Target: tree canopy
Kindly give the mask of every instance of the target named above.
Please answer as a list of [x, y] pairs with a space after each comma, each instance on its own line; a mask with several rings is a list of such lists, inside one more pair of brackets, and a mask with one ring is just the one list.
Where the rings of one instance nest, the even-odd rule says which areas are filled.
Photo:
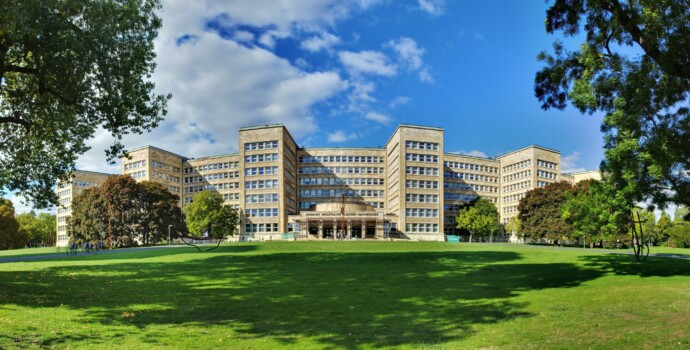
[[191, 233], [197, 236], [207, 235], [215, 239], [221, 239], [235, 234], [239, 223], [239, 216], [236, 210], [225, 204], [223, 199], [220, 194], [207, 191], [202, 191], [193, 196], [193, 202], [186, 205], [184, 209], [186, 217], [186, 223]]
[[102, 185], [84, 190], [73, 199], [71, 216], [68, 231], [71, 241], [75, 242], [94, 241], [103, 240], [107, 246], [131, 246], [139, 243], [145, 245], [155, 244], [168, 238], [168, 225], [173, 225], [179, 230], [185, 230], [181, 210], [178, 205], [179, 197], [166, 189], [163, 185], [146, 181], [138, 183], [129, 176], [110, 176]]
[[642, 0], [630, 1], [608, 0], [555, 0], [547, 12], [546, 29], [548, 33], [562, 32], [567, 36], [577, 36], [581, 29], [585, 31], [585, 40], [578, 50], [569, 51], [559, 41], [554, 44], [553, 54], [542, 52], [538, 58], [547, 65], [535, 75], [535, 94], [545, 108], [565, 109], [568, 101], [583, 113], [603, 112], [605, 116], [602, 125], [606, 150], [602, 170], [629, 207], [648, 198], [662, 207], [671, 202], [690, 205], [690, 126], [688, 100], [690, 85], [690, 4], [687, 0]]
[[526, 193], [525, 197], [521, 199], [518, 205], [518, 217], [521, 223], [522, 232], [527, 237], [534, 239], [545, 239], [549, 241], [557, 241], [571, 236], [573, 228], [562, 219], [562, 211], [567, 198], [567, 193], [572, 192], [572, 186], [566, 182], [557, 182], [544, 187], [531, 190]]
[[87, 1], [75, 0], [23, 0], [19, 1], [0, 1], [0, 170], [0, 192], [7, 190], [15, 191], [33, 202], [36, 207], [45, 207], [57, 200], [52, 189], [56, 179], [67, 180], [79, 156], [88, 150], [85, 141], [92, 137], [99, 128], [111, 133], [115, 141], [106, 153], [108, 161], [123, 154], [124, 147], [119, 140], [127, 133], [141, 133], [157, 126], [166, 112], [167, 96], [155, 94], [151, 76], [155, 67], [153, 41], [162, 23], [155, 13], [161, 6], [158, 0]]
[[34, 211], [30, 212], [20, 214], [16, 217], [19, 223], [21, 229], [25, 230], [28, 234], [29, 242], [34, 245], [42, 244], [49, 245], [53, 245], [56, 239], [56, 216], [48, 213], [41, 213], [37, 215]]
[[29, 238], [25, 230], [20, 230], [19, 223], [15, 217], [14, 207], [11, 201], [1, 198], [0, 199], [0, 250], [15, 249], [24, 247], [27, 243]]
[[461, 208], [456, 218], [457, 228], [463, 230], [467, 230], [470, 234], [470, 243], [472, 240], [473, 235], [488, 236], [493, 236], [493, 234], [499, 232], [500, 227], [499, 222], [499, 213], [494, 204], [485, 198], [478, 198]]

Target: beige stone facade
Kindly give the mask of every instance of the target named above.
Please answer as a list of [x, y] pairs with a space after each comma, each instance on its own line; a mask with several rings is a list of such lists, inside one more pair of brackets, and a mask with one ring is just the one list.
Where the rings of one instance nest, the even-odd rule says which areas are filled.
[[313, 239], [338, 237], [381, 238], [389, 235], [416, 240], [444, 240], [444, 235], [457, 233], [454, 219], [461, 205], [479, 197], [487, 198], [497, 205], [503, 223], [517, 214], [517, 204], [527, 191], [558, 181], [574, 182], [597, 176], [598, 172], [560, 174], [560, 152], [539, 146], [530, 146], [492, 158], [483, 158], [444, 152], [444, 130], [440, 128], [400, 124], [383, 148], [300, 148], [283, 125], [268, 125], [239, 129], [239, 153], [191, 159], [149, 145], [129, 151], [129, 158], [123, 158], [121, 172], [141, 181], [146, 180], [162, 183], [172, 192], [179, 195], [181, 207], [191, 202], [195, 193], [208, 190], [221, 194], [227, 203], [237, 209], [241, 215], [240, 233], [244, 239], [280, 239], [287, 231]]
[[77, 170], [72, 175], [72, 180], [69, 182], [58, 182], [56, 188], [58, 199], [58, 204], [56, 212], [56, 219], [57, 231], [56, 244], [59, 248], [69, 245], [69, 238], [67, 232], [68, 222], [71, 212], [72, 199], [81, 193], [85, 189], [98, 186], [104, 182], [110, 174]]

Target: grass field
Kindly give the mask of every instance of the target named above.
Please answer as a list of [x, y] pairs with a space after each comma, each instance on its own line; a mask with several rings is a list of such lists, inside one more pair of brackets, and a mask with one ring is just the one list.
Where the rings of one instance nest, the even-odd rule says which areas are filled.
[[690, 348], [690, 260], [653, 258], [641, 264], [633, 262], [632, 256], [607, 254], [594, 251], [513, 245], [398, 242], [289, 242], [228, 245], [212, 252], [198, 253], [192, 248], [170, 248], [24, 262], [0, 263], [0, 348], [229, 348], [267, 349], [284, 347], [299, 349], [412, 348], [435, 349], [484, 348]]

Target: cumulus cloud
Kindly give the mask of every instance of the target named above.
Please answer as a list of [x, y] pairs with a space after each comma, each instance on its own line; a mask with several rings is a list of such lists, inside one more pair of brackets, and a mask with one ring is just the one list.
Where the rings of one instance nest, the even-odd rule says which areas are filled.
[[344, 51], [340, 52], [339, 55], [340, 60], [350, 74], [356, 75], [363, 74], [368, 74], [386, 76], [393, 76], [397, 74], [397, 67], [393, 64], [390, 63], [388, 57], [380, 51], [367, 51], [358, 52]]
[[434, 16], [439, 16], [443, 14], [445, 10], [445, 0], [418, 0], [419, 9], [430, 14]]
[[385, 125], [389, 125], [393, 120], [391, 116], [371, 111], [372, 112], [368, 112], [365, 116], [365, 119], [377, 122]]
[[409, 71], [416, 71], [419, 75], [420, 81], [430, 83], [434, 81], [429, 72], [429, 68], [423, 63], [423, 56], [425, 52], [425, 49], [419, 46], [416, 41], [408, 37], [401, 37], [401, 38], [389, 41], [385, 46], [392, 49], [396, 53], [399, 64]]
[[336, 143], [342, 143], [351, 140], [357, 139], [358, 135], [354, 133], [347, 134], [344, 130], [338, 130], [332, 133], [327, 133], [327, 138], [329, 142]]
[[586, 169], [576, 164], [580, 160], [581, 156], [580, 152], [574, 150], [571, 154], [561, 157], [561, 173], [568, 173], [581, 172], [586, 170]]
[[405, 105], [409, 103], [411, 99], [409, 97], [403, 96], [397, 96], [391, 103], [390, 101], [389, 107], [392, 108], [397, 108], [397, 107]]
[[319, 35], [313, 36], [306, 40], [301, 43], [301, 47], [306, 50], [312, 52], [317, 52], [323, 50], [327, 50], [341, 42], [340, 38], [332, 34], [326, 32]]

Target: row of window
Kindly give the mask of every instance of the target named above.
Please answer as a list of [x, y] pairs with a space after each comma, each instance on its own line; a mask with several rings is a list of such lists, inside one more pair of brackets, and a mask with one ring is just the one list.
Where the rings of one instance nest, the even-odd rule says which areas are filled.
[[384, 174], [384, 168], [380, 167], [299, 167], [298, 174]]
[[439, 229], [439, 225], [438, 224], [424, 223], [407, 223], [406, 226], [406, 232], [424, 232], [437, 233]]
[[503, 181], [506, 182], [514, 181], [520, 179], [526, 178], [531, 176], [531, 170], [525, 170], [527, 171], [523, 171], [509, 175], [503, 176]]
[[221, 179], [238, 178], [240, 173], [236, 172], [222, 172], [196, 176], [188, 176], [184, 178], [184, 183], [192, 183], [197, 182], [217, 180]]
[[300, 178], [299, 183], [301, 185], [384, 185], [384, 179], [376, 178], [345, 178], [331, 177], [329, 178]]
[[444, 167], [459, 169], [473, 170], [478, 171], [493, 173], [497, 173], [499, 168], [489, 166], [470, 163], [457, 162], [449, 161], [444, 161]]
[[406, 174], [417, 175], [438, 176], [438, 168], [432, 167], [421, 167], [407, 166], [406, 169]]
[[278, 232], [278, 223], [269, 223], [263, 224], [265, 223], [254, 224], [248, 223], [246, 224], [245, 225], [245, 232], [248, 233], [272, 232]]
[[444, 182], [444, 188], [452, 190], [467, 190], [487, 192], [491, 192], [498, 193], [498, 187], [493, 186], [473, 184], [453, 182], [448, 182]]
[[476, 174], [468, 173], [459, 173], [450, 171], [448, 172], [444, 172], [444, 178], [453, 178], [469, 180], [480, 181], [490, 182], [497, 183], [499, 177]]
[[124, 165], [124, 170], [136, 169], [137, 168], [144, 167], [146, 164], [146, 160], [139, 160], [141, 161], [137, 161], [126, 163]]
[[525, 197], [526, 193], [518, 193], [520, 194], [516, 194], [508, 196], [503, 197], [503, 203], [515, 202], [520, 200]]
[[421, 162], [438, 163], [438, 156], [436, 155], [421, 154], [413, 153], [406, 153], [406, 160], [409, 161]]
[[343, 196], [348, 197], [384, 197], [384, 190], [370, 190], [336, 189], [314, 189], [310, 190], [299, 190], [299, 197], [339, 197]]
[[71, 210], [70, 206], [58, 206], [57, 210], [57, 214], [68, 214], [72, 211]]
[[252, 209], [245, 209], [244, 213], [246, 217], [278, 217], [278, 208], [256, 208]]
[[[89, 187], [101, 185], [99, 183], [88, 181], [84, 181], [76, 180], [73, 182], [75, 186], [82, 187]], [[144, 174], [146, 173], [144, 170]]]
[[537, 164], [539, 167], [543, 167], [551, 169], [557, 169], [557, 164], [555, 163], [542, 160], [537, 160]]
[[179, 183], [180, 181], [180, 177], [174, 176], [165, 173], [155, 172], [157, 171], [152, 171], [152, 177], [154, 178], [161, 179], [173, 182], [175, 182]]
[[406, 208], [406, 216], [409, 217], [430, 217], [434, 218], [438, 217], [438, 209], [422, 208]]
[[556, 180], [555, 179], [557, 178], [557, 174], [552, 172], [537, 170], [537, 173], [538, 177], [542, 177], [552, 179]]
[[[224, 193], [226, 194], [222, 194], [223, 198], [225, 201], [234, 200], [239, 200], [239, 193]], [[193, 197], [184, 197], [184, 204], [194, 203], [193, 202]], [[239, 209], [239, 205], [231, 205], [231, 207], [235, 209]]]
[[180, 188], [181, 187], [176, 186], [166, 185], [166, 187], [171, 193], [175, 193], [179, 194], [181, 193]]
[[205, 171], [215, 170], [230, 169], [239, 168], [239, 162], [226, 162], [222, 163], [215, 163], [196, 166], [184, 168], [184, 174], [192, 174], [196, 172]]
[[269, 175], [278, 174], [278, 166], [270, 166], [268, 167], [260, 167], [246, 168], [245, 171], [245, 176], [254, 176]]
[[184, 188], [184, 194], [201, 192], [205, 190], [209, 190], [210, 191], [214, 190], [216, 191], [221, 190], [234, 189], [239, 188], [239, 182], [229, 182], [231, 183], [208, 184], [193, 186], [189, 186]]
[[278, 180], [260, 180], [256, 181], [249, 181], [245, 182], [245, 188], [248, 189], [256, 189], [273, 188], [277, 188], [278, 186]]
[[537, 181], [537, 186], [538, 188], [542, 188], [547, 186], [551, 184], [551, 182], [539, 181]]
[[135, 179], [141, 179], [146, 177], [146, 170], [141, 170], [143, 171], [132, 172], [134, 173], [129, 173], [128, 175]]
[[438, 195], [424, 194], [419, 194], [407, 193], [406, 196], [406, 202], [423, 203], [438, 203]]
[[525, 189], [530, 189], [531, 187], [531, 180], [527, 181], [505, 186], [503, 186], [503, 190], [505, 194], [506, 193], [518, 190]]
[[268, 149], [277, 149], [278, 147], [278, 142], [277, 140], [273, 140], [271, 141], [257, 142], [249, 143], [245, 143], [244, 146], [245, 151], [261, 150]]
[[271, 193], [267, 194], [261, 194], [247, 195], [245, 198], [245, 203], [247, 204], [258, 203], [277, 203], [279, 198], [278, 193]]
[[58, 197], [63, 197], [70, 196], [71, 194], [71, 189], [67, 189], [58, 192]]
[[357, 163], [384, 163], [384, 157], [372, 156], [303, 156], [298, 159], [299, 163], [324, 163], [328, 162]]
[[531, 161], [530, 159], [509, 165], [503, 167], [503, 172], [509, 172], [531, 166]]
[[438, 143], [426, 142], [410, 141], [406, 141], [406, 148], [409, 149], [433, 150], [438, 150]]
[[422, 180], [406, 180], [406, 188], [412, 188], [431, 189], [438, 189], [438, 181]]
[[503, 213], [506, 214], [517, 213], [518, 211], [517, 206], [505, 206], [507, 207], [503, 207]]
[[278, 154], [276, 153], [268, 153], [270, 154], [265, 154], [249, 155], [245, 156], [245, 163], [269, 162], [274, 161], [278, 161]]
[[154, 167], [164, 169], [172, 172], [179, 173], [180, 173], [181, 169], [179, 167], [171, 165], [166, 163], [155, 161], [151, 161], [151, 166]]
[[444, 193], [444, 200], [449, 201], [471, 201], [479, 197], [475, 194], [454, 193]]

